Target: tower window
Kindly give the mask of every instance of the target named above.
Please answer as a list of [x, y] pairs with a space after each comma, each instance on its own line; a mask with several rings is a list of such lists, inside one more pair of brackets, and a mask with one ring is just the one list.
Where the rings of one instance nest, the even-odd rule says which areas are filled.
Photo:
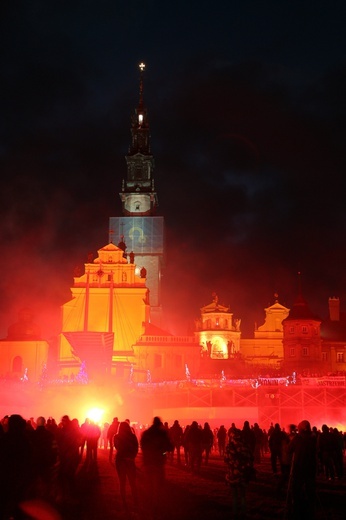
[[12, 367], [12, 371], [18, 373], [22, 373], [23, 371], [23, 361], [21, 356], [16, 356], [13, 360]]
[[138, 117], [138, 119], [140, 126], [143, 122], [143, 114], [139, 114]]
[[344, 363], [344, 353], [342, 352], [337, 352], [336, 357], [336, 362], [339, 363]]

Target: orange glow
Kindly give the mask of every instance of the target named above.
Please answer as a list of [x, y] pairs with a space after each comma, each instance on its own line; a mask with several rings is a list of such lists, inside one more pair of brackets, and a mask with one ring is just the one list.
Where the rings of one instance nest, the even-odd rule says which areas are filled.
[[96, 423], [97, 423], [101, 422], [105, 412], [105, 410], [101, 408], [95, 407], [86, 412], [86, 417], [88, 418], [92, 421]]

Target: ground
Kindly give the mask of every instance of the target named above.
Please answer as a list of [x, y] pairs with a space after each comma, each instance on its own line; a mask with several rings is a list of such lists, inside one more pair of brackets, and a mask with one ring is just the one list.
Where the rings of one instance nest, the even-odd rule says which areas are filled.
[[[218, 454], [214, 453], [207, 467], [203, 465], [199, 475], [192, 474], [183, 466], [179, 468], [175, 461], [166, 463], [166, 490], [164, 498], [164, 510], [161, 516], [162, 520], [202, 520], [206, 519], [221, 520], [232, 517], [231, 499], [228, 488], [225, 483], [225, 464]], [[119, 518], [152, 520], [142, 507], [135, 513], [122, 512], [117, 476], [114, 465], [109, 462], [107, 451], [99, 450], [97, 465], [91, 470], [87, 471], [81, 463], [78, 474], [78, 490], [75, 502], [59, 506], [60, 518], [64, 520], [112, 520]], [[247, 520], [288, 519], [286, 508], [286, 492], [277, 495], [276, 489], [277, 481], [271, 471], [269, 455], [266, 455], [261, 463], [257, 467], [257, 479], [248, 485], [247, 493], [246, 516]], [[345, 518], [345, 505], [346, 479], [331, 481], [326, 481], [321, 474], [317, 480], [317, 520], [340, 520]], [[141, 500], [143, 504], [144, 476], [141, 466], [141, 454], [137, 458], [138, 472], [138, 480]], [[129, 504], [131, 504], [131, 497], [129, 492]]]

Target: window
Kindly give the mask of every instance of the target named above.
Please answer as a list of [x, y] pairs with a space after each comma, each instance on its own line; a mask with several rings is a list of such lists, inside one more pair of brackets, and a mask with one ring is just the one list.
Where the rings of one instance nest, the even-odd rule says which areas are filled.
[[327, 352], [323, 352], [322, 351], [321, 356], [322, 361], [328, 361], [328, 354]]
[[337, 352], [336, 357], [336, 362], [339, 363], [344, 363], [344, 352]]
[[290, 348], [290, 349], [289, 353], [290, 357], [295, 357], [295, 348]]
[[293, 326], [292, 325], [289, 329], [289, 331], [292, 335], [295, 331], [295, 330]]
[[302, 350], [302, 356], [305, 357], [309, 356], [309, 348], [307, 347], [303, 347]]
[[22, 373], [23, 371], [23, 362], [22, 357], [18, 356], [16, 356], [13, 360], [12, 366], [12, 370], [13, 372]]
[[307, 334], [308, 332], [308, 327], [306, 326], [302, 326], [302, 333]]
[[162, 366], [162, 356], [158, 354], [155, 354], [154, 357], [154, 368], [161, 368]]

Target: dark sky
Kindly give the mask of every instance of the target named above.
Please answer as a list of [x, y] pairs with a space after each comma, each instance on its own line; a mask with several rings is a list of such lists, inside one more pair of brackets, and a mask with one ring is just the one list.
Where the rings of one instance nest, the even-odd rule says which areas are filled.
[[281, 303], [291, 307], [297, 293], [297, 271], [301, 271], [303, 293], [314, 312], [325, 318], [329, 296], [339, 296], [345, 303], [346, 263], [345, 230], [346, 55], [345, 4], [340, 1], [191, 1], [34, 1], [8, 2], [1, 14], [1, 224], [0, 333], [3, 338], [20, 307], [30, 303], [46, 336], [55, 333], [54, 313], [69, 299], [74, 266], [85, 262], [89, 251], [96, 251], [108, 242], [108, 218], [121, 214], [119, 192], [126, 173], [125, 157], [130, 141], [130, 118], [138, 101], [138, 62], [146, 61], [144, 99], [149, 112], [160, 214], [165, 216], [167, 239], [167, 264], [163, 281], [163, 301], [170, 331], [183, 332], [216, 291], [221, 302], [230, 305], [235, 317], [241, 317], [244, 335], [252, 333], [254, 322], [263, 323], [263, 308], [272, 303], [276, 290]]

